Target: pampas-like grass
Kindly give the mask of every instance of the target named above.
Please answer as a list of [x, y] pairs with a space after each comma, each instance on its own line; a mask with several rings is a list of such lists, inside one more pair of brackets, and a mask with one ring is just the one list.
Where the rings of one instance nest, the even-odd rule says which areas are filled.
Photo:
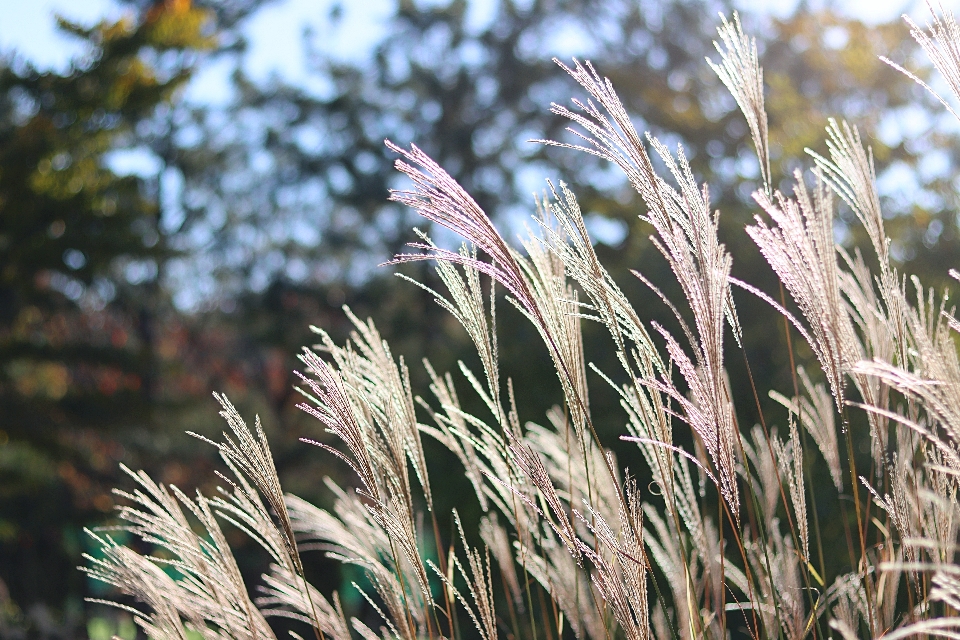
[[[387, 144], [414, 186], [390, 197], [463, 237], [460, 251], [441, 249], [420, 231], [419, 253], [399, 254], [393, 261], [434, 260], [446, 292], [427, 289], [463, 326], [479, 354], [480, 374], [460, 363], [456, 377], [425, 364], [431, 397], [415, 395], [404, 359], [395, 357], [372, 323], [349, 315], [356, 332], [339, 346], [319, 328], [320, 344], [301, 353], [302, 409], [321, 421], [331, 438], [317, 445], [346, 463], [356, 476], [350, 491], [327, 480], [334, 507], [327, 511], [282, 491], [260, 421], [251, 431], [227, 398], [218, 396], [230, 430], [215, 442], [227, 469], [219, 497], [194, 497], [128, 470], [138, 489], [120, 494], [119, 526], [155, 553], [140, 554], [103, 532], [90, 534], [101, 549], [83, 570], [136, 601], [129, 609], [144, 632], [154, 638], [273, 638], [269, 616], [298, 620], [319, 639], [528, 638], [728, 638], [735, 624], [753, 638], [960, 637], [960, 506], [960, 364], [955, 343], [960, 326], [946, 300], [905, 277], [891, 264], [872, 154], [852, 124], [827, 122], [826, 156], [813, 152], [812, 182], [797, 170], [791, 194], [781, 192], [770, 164], [762, 70], [755, 45], [736, 17], [720, 26], [719, 62], [708, 62], [743, 110], [762, 171], [755, 221], [747, 229], [794, 302], [798, 316], [755, 286], [729, 277], [734, 258], [718, 239], [718, 216], [683, 152], [636, 131], [614, 88], [589, 62], [561, 66], [590, 96], [552, 111], [570, 120], [580, 144], [547, 143], [593, 154], [620, 167], [643, 201], [652, 241], [670, 267], [685, 300], [671, 301], [641, 273], [635, 273], [672, 312], [681, 335], [644, 320], [596, 256], [575, 195], [565, 185], [549, 183], [528, 237], [512, 247], [466, 191], [422, 150]], [[766, 390], [787, 412], [785, 428], [739, 425], [724, 362], [742, 340], [733, 288], [768, 301], [809, 343], [821, 371], [797, 370], [796, 394]], [[526, 385], [500, 375], [496, 315], [497, 286], [534, 327], [548, 349], [564, 395], [542, 425], [521, 422], [514, 399]], [[623, 441], [639, 448], [653, 482], [643, 491], [594, 430], [582, 322], [598, 322], [609, 332], [626, 385], [594, 369], [618, 394], [625, 413]], [[822, 549], [837, 542], [809, 524], [811, 493], [832, 485], [810, 483], [811, 466], [825, 465], [833, 487], [854, 497], [856, 532], [848, 530], [849, 570], [827, 584]], [[457, 456], [483, 516], [471, 525], [453, 513], [457, 536], [441, 539], [423, 437], [433, 438]], [[377, 628], [345, 615], [340, 598], [307, 582], [303, 548], [323, 549], [328, 557], [363, 570], [368, 587], [354, 586], [381, 620]], [[908, 20], [913, 35], [960, 99], [960, 27], [945, 13], [925, 31]], [[272, 564], [252, 597], [227, 544], [222, 522], [242, 530], [266, 550]], [[835, 196], [851, 208], [866, 230], [877, 274], [860, 254], [834, 243]], [[873, 450], [873, 474], [856, 470], [853, 412], [865, 414]], [[480, 397], [483, 414], [468, 414], [459, 400], [464, 389]], [[677, 425], [689, 427], [692, 451], [676, 444]], [[805, 449], [808, 434], [823, 461]], [[470, 546], [474, 525], [484, 548]]]

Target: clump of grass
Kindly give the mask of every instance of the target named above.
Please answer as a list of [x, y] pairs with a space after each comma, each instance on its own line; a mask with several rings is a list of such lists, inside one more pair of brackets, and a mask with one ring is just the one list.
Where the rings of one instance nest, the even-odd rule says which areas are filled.
[[[518, 248], [507, 242], [471, 196], [421, 150], [388, 144], [413, 186], [390, 196], [466, 241], [459, 251], [442, 250], [421, 232], [420, 253], [398, 254], [394, 261], [435, 260], [445, 291], [428, 290], [463, 326], [479, 353], [482, 373], [461, 364], [458, 374], [487, 410], [481, 416], [464, 411], [453, 375], [427, 367], [432, 397], [415, 396], [405, 362], [394, 357], [372, 322], [350, 316], [356, 331], [343, 346], [317, 328], [320, 345], [302, 350], [302, 409], [316, 417], [339, 444], [318, 444], [356, 472], [356, 491], [328, 482], [335, 506], [327, 511], [282, 491], [262, 428], [250, 430], [226, 398], [219, 397], [230, 430], [216, 443], [229, 473], [219, 497], [191, 496], [129, 471], [137, 486], [119, 512], [124, 528], [158, 552], [148, 556], [116, 543], [107, 533], [92, 533], [103, 551], [84, 570], [139, 601], [143, 608], [127, 607], [147, 635], [158, 638], [271, 638], [270, 615], [300, 620], [320, 639], [451, 638], [497, 638], [726, 638], [734, 617], [751, 638], [960, 636], [960, 566], [957, 562], [960, 459], [960, 366], [955, 343], [960, 326], [946, 300], [899, 273], [890, 260], [873, 159], [854, 125], [829, 121], [825, 157], [811, 151], [812, 170], [795, 173], [792, 193], [775, 190], [757, 47], [735, 18], [719, 28], [720, 63], [709, 62], [744, 112], [763, 173], [755, 220], [747, 229], [800, 313], [730, 274], [733, 258], [717, 237], [719, 217], [683, 153], [636, 131], [613, 87], [589, 62], [561, 66], [590, 97], [552, 111], [568, 119], [581, 144], [552, 144], [595, 155], [618, 165], [642, 198], [654, 241], [680, 286], [684, 300], [671, 301], [640, 273], [635, 273], [674, 312], [681, 334], [644, 320], [595, 255], [577, 199], [564, 184], [551, 184], [534, 217], [535, 230]], [[821, 372], [798, 369], [793, 395], [768, 390], [789, 412], [785, 438], [765, 423], [748, 429], [739, 424], [725, 367], [729, 351], [741, 349], [734, 290], [766, 299], [811, 346]], [[513, 398], [525, 386], [500, 374], [495, 286], [534, 326], [550, 353], [564, 396], [542, 424], [522, 424]], [[585, 319], [608, 329], [626, 385], [598, 371], [618, 392], [625, 414], [623, 439], [639, 447], [656, 491], [643, 493], [594, 430], [581, 325]], [[472, 547], [456, 513], [457, 538], [443, 542], [438, 530], [423, 437], [434, 438], [458, 456], [484, 516], [476, 525], [484, 548]], [[810, 460], [805, 433], [820, 452], [835, 490], [853, 496], [855, 531], [848, 529], [849, 571], [826, 583], [821, 549], [832, 544], [809, 521]], [[345, 616], [336, 593], [329, 599], [307, 582], [300, 550], [303, 542], [363, 571], [371, 588], [360, 592], [382, 621], [378, 629]], [[910, 23], [915, 36], [960, 100], [960, 27], [945, 13], [925, 31]], [[220, 528], [223, 520], [244, 531], [269, 553], [273, 564], [252, 599]], [[873, 255], [868, 259], [833, 242], [837, 196], [853, 210], [867, 231]], [[865, 413], [872, 445], [872, 472], [857, 470], [852, 414]], [[694, 451], [677, 446], [676, 430], [690, 430]], [[430, 538], [438, 561], [424, 556]]]

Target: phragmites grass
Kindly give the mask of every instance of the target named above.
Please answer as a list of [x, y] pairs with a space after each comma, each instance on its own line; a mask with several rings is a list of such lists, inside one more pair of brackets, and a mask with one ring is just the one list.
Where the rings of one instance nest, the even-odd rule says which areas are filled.
[[[575, 194], [564, 184], [549, 183], [527, 238], [511, 246], [472, 197], [421, 149], [386, 143], [413, 187], [390, 196], [463, 238], [460, 250], [441, 249], [421, 230], [415, 253], [398, 254], [393, 262], [434, 260], [445, 292], [422, 286], [466, 329], [483, 371], [439, 372], [425, 360], [430, 396], [416, 395], [404, 358], [395, 356], [374, 325], [346, 312], [356, 330], [344, 345], [315, 327], [321, 343], [301, 352], [302, 409], [318, 419], [329, 436], [316, 444], [346, 464], [355, 476], [349, 488], [327, 480], [332, 507], [324, 509], [283, 491], [261, 423], [251, 430], [226, 398], [218, 395], [229, 430], [216, 443], [227, 470], [219, 496], [189, 495], [134, 472], [116, 528], [139, 541], [129, 548], [106, 532], [91, 533], [100, 550], [83, 570], [116, 588], [146, 635], [157, 638], [273, 638], [269, 618], [286, 616], [320, 639], [577, 639], [960, 637], [960, 365], [957, 320], [945, 291], [939, 295], [898, 271], [891, 258], [873, 154], [854, 125], [830, 120], [826, 124], [826, 156], [812, 151], [810, 172], [795, 171], [790, 189], [771, 167], [763, 79], [757, 46], [736, 17], [720, 26], [719, 61], [709, 63], [744, 113], [761, 168], [754, 221], [745, 229], [783, 285], [779, 297], [730, 276], [734, 257], [718, 239], [719, 219], [706, 186], [698, 183], [684, 150], [638, 132], [613, 87], [589, 62], [560, 65], [590, 97], [551, 110], [568, 120], [580, 143], [543, 142], [600, 157], [620, 168], [645, 205], [641, 216], [684, 297], [673, 301], [646, 274], [633, 273], [676, 318], [676, 331], [644, 318], [597, 257]], [[757, 295], [793, 326], [814, 354], [793, 372], [794, 389], [761, 389], [786, 410], [779, 425], [740, 422], [726, 362], [744, 341], [733, 297]], [[500, 367], [496, 301], [503, 291], [547, 346], [562, 392], [542, 423], [522, 422], [516, 401], [526, 382], [503, 377]], [[453, 514], [439, 514], [457, 533], [442, 537], [424, 436], [454, 453], [473, 492]], [[940, 11], [927, 30], [907, 24], [951, 89], [960, 99], [960, 30], [952, 15]], [[339, 594], [310, 583], [301, 552], [317, 550], [364, 575], [350, 587], [359, 591], [368, 615], [347, 616]], [[624, 433], [618, 442], [603, 442], [595, 428], [588, 374], [590, 368], [619, 395]], [[263, 547], [272, 563], [255, 590], [243, 579], [221, 526], [239, 529]], [[619, 372], [591, 367], [580, 323], [595, 322], [609, 333]], [[837, 244], [833, 230], [839, 202], [849, 206], [867, 234], [869, 254]], [[816, 503], [829, 490], [840, 507], [842, 526], [819, 527]], [[613, 447], [637, 447], [647, 468], [629, 471], [618, 464]], [[845, 566], [825, 566], [824, 550], [846, 548]], [[864, 437], [871, 452], [869, 470], [858, 470], [857, 452]], [[462, 392], [476, 394], [482, 412], [467, 412]]]

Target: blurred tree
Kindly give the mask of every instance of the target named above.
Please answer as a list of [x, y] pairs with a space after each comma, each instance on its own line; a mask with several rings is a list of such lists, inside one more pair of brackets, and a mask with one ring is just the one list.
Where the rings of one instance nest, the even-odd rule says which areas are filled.
[[[398, 183], [382, 139], [419, 143], [507, 225], [531, 208], [530, 192], [542, 190], [544, 177], [561, 176], [572, 184], [593, 213], [634, 223], [637, 206], [625, 184], [601, 162], [529, 142], [533, 138], [563, 138], [564, 122], [548, 112], [551, 101], [567, 104], [574, 85], [549, 57], [588, 56], [615, 83], [640, 127], [684, 144], [719, 205], [745, 211], [757, 174], [736, 106], [703, 62], [713, 52], [717, 10], [729, 10], [723, 3], [708, 1], [501, 0], [484, 22], [471, 17], [470, 3], [399, 1], [384, 39], [364, 62], [345, 61], [327, 45], [345, 9], [335, 6], [323, 30], [305, 35], [312, 75], [301, 84], [288, 84], [276, 76], [260, 85], [236, 68], [234, 100], [222, 108], [198, 107], [183, 111], [155, 146], [171, 170], [171, 227], [190, 250], [190, 260], [179, 265], [199, 292], [226, 296], [251, 289], [263, 292], [272, 281], [361, 284], [375, 273], [373, 267], [410, 239], [411, 214], [384, 201], [388, 188]], [[790, 140], [790, 148], [774, 150], [784, 161], [803, 156], [803, 146], [819, 147], [827, 116], [844, 115], [859, 125], [874, 146], [881, 170], [893, 162], [914, 162], [922, 150], [917, 145], [934, 121], [899, 111], [915, 93], [909, 81], [876, 59], [882, 53], [903, 60], [913, 48], [900, 24], [871, 27], [827, 11], [812, 12], [802, 6], [799, 14], [780, 20], [746, 15], [758, 32], [770, 91], [772, 141]], [[914, 130], [901, 134], [903, 117], [912, 117]], [[890, 202], [899, 214], [911, 210], [907, 202]], [[607, 224], [608, 240], [624, 235]], [[873, 140], [882, 123], [887, 136]], [[919, 254], [902, 251], [905, 263]]]
[[155, 315], [164, 304], [157, 275], [172, 252], [158, 226], [159, 211], [155, 184], [135, 176], [116, 173], [117, 153], [136, 147], [139, 126], [172, 102], [198, 62], [197, 53], [216, 46], [210, 12], [192, 7], [189, 0], [169, 0], [152, 5], [139, 14], [88, 28], [59, 19], [59, 28], [87, 43], [88, 53], [63, 74], [39, 71], [17, 57], [0, 61], [0, 488], [0, 577], [22, 609], [41, 601], [61, 606], [64, 593], [79, 593], [80, 576], [74, 571], [83, 542], [79, 527], [96, 513], [109, 512], [113, 503], [108, 490], [124, 448], [112, 438], [119, 430], [149, 423], [157, 375], [154, 353]]
[[[737, 107], [704, 62], [713, 52], [717, 11], [729, 8], [713, 1], [504, 0], [494, 3], [487, 20], [472, 19], [469, 2], [398, 2], [386, 36], [367, 61], [345, 62], [324, 45], [343, 13], [335, 7], [325, 31], [306, 35], [313, 76], [300, 87], [275, 79], [259, 85], [238, 69], [234, 75], [235, 98], [227, 107], [184, 110], [168, 135], [157, 141], [172, 176], [170, 194], [180, 246], [189, 256], [170, 267], [190, 286], [180, 290], [186, 303], [239, 299], [245, 312], [235, 316], [242, 325], [254, 314], [263, 336], [292, 351], [307, 333], [285, 330], [280, 306], [263, 304], [277, 288], [311, 289], [335, 306], [387, 271], [373, 269], [412, 239], [413, 214], [386, 202], [387, 188], [399, 184], [382, 139], [421, 145], [508, 229], [516, 229], [533, 207], [529, 194], [544, 189], [543, 178], [562, 178], [574, 187], [614, 272], [629, 280], [632, 295], [650, 295], [627, 272], [638, 268], [660, 283], [667, 267], [647, 241], [638, 198], [611, 167], [584, 155], [529, 142], [533, 137], [574, 141], [547, 107], [551, 101], [568, 104], [574, 83], [548, 58], [575, 54], [595, 60], [601, 73], [611, 78], [639, 126], [673, 143], [682, 143], [722, 215], [725, 239], [734, 250], [736, 273], [761, 273], [761, 283], [776, 283], [742, 228], [756, 210], [750, 196], [760, 175]], [[805, 147], [820, 149], [827, 117], [841, 115], [858, 125], [873, 146], [880, 171], [916, 166], [936, 129], [937, 120], [903, 109], [918, 91], [908, 79], [876, 59], [879, 54], [906, 60], [913, 46], [901, 24], [869, 26], [828, 11], [812, 11], [803, 4], [795, 15], [782, 19], [744, 16], [760, 39], [762, 61], [767, 71], [775, 175], [789, 179]], [[941, 176], [951, 174], [940, 166], [926, 181], [885, 200], [906, 272], [935, 270], [937, 257], [958, 255], [960, 245]], [[748, 353], [759, 374], [781, 389], [791, 386], [782, 333], [770, 332], [763, 303], [743, 301]], [[424, 333], [418, 354], [427, 353], [444, 316], [409, 286], [385, 287], [400, 324], [416, 317]], [[738, 399], [748, 421], [758, 417], [752, 396]], [[650, 317], [670, 323], [669, 313], [654, 301]], [[856, 224], [837, 230], [856, 243]], [[530, 371], [526, 354], [515, 371]], [[615, 363], [597, 363], [615, 371]]]

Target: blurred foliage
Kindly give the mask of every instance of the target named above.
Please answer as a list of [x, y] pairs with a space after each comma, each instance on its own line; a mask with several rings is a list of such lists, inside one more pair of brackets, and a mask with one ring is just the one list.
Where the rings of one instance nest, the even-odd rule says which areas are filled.
[[138, 126], [153, 115], [159, 105], [170, 105], [196, 65], [195, 52], [216, 47], [209, 13], [178, 0], [155, 5], [138, 20], [127, 17], [86, 27], [59, 19], [60, 29], [88, 45], [88, 54], [63, 73], [37, 71], [26, 61], [14, 58], [0, 64], [0, 352], [0, 572], [15, 601], [29, 606], [39, 602], [60, 604], [65, 594], [81, 592], [82, 582], [75, 572], [83, 524], [90, 521], [94, 512], [109, 513], [114, 504], [108, 492], [124, 449], [114, 436], [134, 426], [149, 424], [158, 372], [154, 361], [154, 314], [162, 303], [158, 277], [160, 266], [172, 253], [158, 227], [159, 209], [156, 197], [145, 180], [111, 171], [108, 155], [136, 144]]
[[[343, 470], [318, 463], [318, 453], [296, 438], [324, 438], [316, 423], [295, 410], [294, 355], [315, 323], [342, 339], [350, 331], [340, 305], [373, 318], [424, 389], [420, 359], [427, 356], [441, 372], [470, 357], [467, 338], [426, 294], [375, 267], [412, 239], [413, 214], [386, 202], [387, 189], [400, 184], [382, 140], [420, 144], [509, 229], [518, 230], [548, 176], [571, 184], [599, 239], [599, 255], [650, 320], [673, 324], [668, 310], [628, 272], [635, 268], [670, 291], [667, 266], [649, 243], [638, 198], [610, 168], [584, 155], [527, 142], [538, 137], [573, 141], [547, 107], [551, 101], [567, 104], [575, 86], [550, 59], [552, 55], [589, 57], [613, 83], [639, 126], [684, 149], [722, 214], [722, 233], [735, 258], [734, 271], [779, 297], [774, 278], [742, 229], [756, 210], [749, 199], [760, 175], [736, 106], [705, 65], [722, 3], [705, 0], [500, 0], [489, 22], [472, 24], [468, 3], [398, 1], [384, 38], [365, 61], [344, 61], [324, 43], [339, 27], [343, 9], [334, 7], [322, 29], [305, 35], [311, 76], [302, 84], [253, 80], [243, 73], [243, 27], [262, 1], [129, 1], [130, 17], [86, 28], [61, 22], [62, 28], [89, 43], [90, 54], [63, 74], [37, 71], [18, 58], [0, 64], [0, 372], [0, 576], [9, 589], [0, 618], [44, 636], [30, 607], [45, 602], [66, 626], [80, 623], [78, 599], [90, 588], [73, 569], [84, 546], [79, 526], [103, 521], [114, 503], [106, 488], [119, 483], [118, 462], [151, 470], [159, 479], [185, 488], [214, 482], [212, 453], [182, 433], [220, 431], [209, 391], [225, 391], [246, 413], [262, 414], [286, 488], [306, 498], [323, 501], [321, 478]], [[950, 154], [931, 167], [927, 152], [946, 135], [935, 118], [906, 104], [927, 100], [908, 80], [876, 59], [909, 60], [914, 48], [902, 24], [870, 26], [804, 5], [784, 20], [745, 15], [749, 30], [758, 34], [766, 75], [775, 176], [788, 177], [806, 146], [822, 151], [825, 118], [839, 115], [858, 125], [876, 157], [899, 260], [928, 283], [943, 282], [944, 264], [956, 264], [960, 247], [948, 177], [959, 160]], [[504, 372], [514, 377], [522, 419], [538, 421], [561, 396], [548, 358], [532, 329], [507, 305], [500, 305]], [[762, 302], [738, 296], [747, 356], [767, 419], [784, 421], [763, 399], [768, 388], [792, 389], [783, 328]], [[216, 60], [233, 63], [232, 95], [224, 105], [183, 101], [182, 88], [202, 65]], [[594, 377], [592, 406], [600, 430], [612, 444], [625, 420], [613, 394]], [[152, 178], [118, 174], [110, 169], [112, 154], [124, 150], [147, 154], [158, 166]], [[588, 357], [603, 370], [616, 371], [601, 333], [585, 325]], [[848, 211], [842, 210], [837, 234], [852, 245], [861, 240]], [[734, 398], [744, 424], [759, 419], [753, 395]], [[441, 521], [462, 492], [453, 485], [437, 499]], [[433, 271], [423, 264], [404, 266], [409, 274], [433, 284]], [[239, 556], [244, 571], [260, 572], [264, 558]], [[431, 452], [431, 465], [457, 464], [440, 449]], [[808, 348], [793, 342], [798, 363], [810, 356]], [[918, 182], [904, 185], [902, 176], [916, 167]], [[749, 375], [732, 357], [730, 376]], [[836, 505], [817, 505], [827, 519]], [[337, 575], [315, 582], [336, 587]], [[93, 623], [98, 634], [115, 622]]]

